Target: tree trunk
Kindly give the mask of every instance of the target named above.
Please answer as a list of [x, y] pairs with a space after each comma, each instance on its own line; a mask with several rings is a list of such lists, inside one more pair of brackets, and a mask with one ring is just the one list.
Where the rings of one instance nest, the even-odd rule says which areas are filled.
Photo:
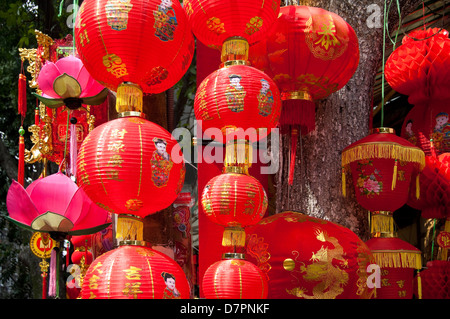
[[[383, 33], [383, 12], [384, 2], [379, 0], [346, 1], [313, 0], [297, 4], [319, 7], [337, 14], [350, 24], [358, 36], [360, 52], [360, 62], [355, 74], [343, 88], [326, 99], [316, 103], [316, 130], [298, 139], [296, 165], [293, 185], [289, 186], [287, 182], [288, 178], [290, 155], [290, 136], [282, 136], [280, 140], [280, 168], [275, 179], [277, 188], [277, 213], [287, 210], [295, 210], [312, 216], [329, 220], [349, 228], [364, 240], [369, 238], [368, 220], [367, 213], [356, 201], [354, 194], [350, 192], [345, 199], [341, 194], [341, 153], [343, 149], [352, 143], [366, 136], [369, 132], [374, 82], [377, 71], [381, 65], [382, 57]], [[367, 21], [372, 12], [367, 8], [376, 5], [380, 10], [381, 27], [370, 28]], [[421, 2], [417, 0], [404, 0], [402, 4], [402, 18], [411, 11]], [[399, 17], [391, 11], [389, 18], [389, 29], [393, 31]]]

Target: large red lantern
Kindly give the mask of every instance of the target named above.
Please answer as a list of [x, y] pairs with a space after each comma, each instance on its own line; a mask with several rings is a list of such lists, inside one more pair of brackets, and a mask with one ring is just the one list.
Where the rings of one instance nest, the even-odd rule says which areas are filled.
[[167, 256], [146, 246], [144, 242], [123, 242], [118, 248], [110, 251], [95, 259], [89, 268], [83, 281], [81, 295], [82, 299], [186, 299], [190, 297], [190, 292], [189, 285], [183, 271], [179, 265]]
[[412, 299], [413, 292], [414, 270], [420, 270], [422, 267], [421, 251], [412, 245], [396, 237], [385, 238], [375, 237], [366, 242], [374, 257], [377, 265], [381, 268], [380, 273], [380, 281], [381, 287], [377, 287], [377, 299]]
[[386, 62], [385, 69], [385, 77], [391, 87], [399, 93], [409, 96], [408, 100], [410, 104], [416, 105], [423, 104], [431, 106], [437, 104], [445, 105], [450, 97], [449, 83], [450, 75], [450, 61], [449, 57], [450, 49], [450, 43], [449, 34], [447, 30], [435, 28], [423, 30], [416, 30], [410, 33], [403, 38], [402, 43], [390, 56]]
[[277, 125], [281, 110], [280, 92], [272, 79], [264, 73], [252, 67], [244, 65], [233, 65], [218, 69], [203, 80], [198, 89], [195, 98], [194, 107], [196, 119], [201, 120], [201, 127], [207, 136], [218, 132], [212, 132], [208, 134], [208, 130], [216, 128], [222, 132], [223, 136], [213, 137], [221, 143], [230, 136], [236, 135], [254, 142], [265, 137], [270, 133], [270, 129]]
[[255, 226], [249, 228], [247, 236], [247, 259], [257, 265], [264, 273], [268, 281], [268, 299], [366, 299], [371, 298], [375, 291], [367, 285], [368, 274], [366, 270], [369, 265], [373, 263], [373, 257], [365, 243], [354, 233], [347, 228], [334, 223], [295, 212], [287, 211], [264, 218]]
[[266, 278], [260, 269], [252, 263], [244, 259], [243, 254], [229, 254], [224, 255], [223, 259], [212, 264], [205, 272], [202, 282], [202, 287], [205, 298], [210, 299], [266, 299], [268, 292], [268, 286]]
[[178, 82], [189, 66], [194, 52], [194, 39], [187, 21], [186, 15], [178, 0], [126, 0], [122, 1], [110, 0], [85, 0], [79, 10], [75, 26], [75, 33], [77, 49], [81, 59], [89, 72], [96, 80], [113, 91], [118, 90], [119, 84], [130, 82], [137, 84], [144, 93], [159, 93], [168, 89]]
[[[115, 214], [134, 215], [139, 219], [168, 207], [176, 198], [184, 183], [184, 162], [179, 145], [169, 132], [163, 128], [138, 116], [128, 116], [107, 122], [93, 130], [82, 144], [77, 161], [77, 179], [79, 184], [96, 204], [106, 208]], [[126, 227], [119, 232], [128, 231]], [[123, 239], [127, 238], [125, 233]]]
[[[396, 135], [394, 130], [389, 128], [379, 128], [372, 130], [371, 134], [345, 148], [342, 152], [342, 185], [344, 197], [346, 193], [346, 172], [351, 172], [356, 199], [362, 207], [372, 212], [372, 232], [379, 232], [388, 219], [391, 224], [391, 217], [394, 211], [406, 204], [409, 196], [411, 181], [418, 183], [419, 174], [425, 164], [425, 156], [423, 151], [406, 140]], [[390, 228], [392, 231], [392, 223]]]

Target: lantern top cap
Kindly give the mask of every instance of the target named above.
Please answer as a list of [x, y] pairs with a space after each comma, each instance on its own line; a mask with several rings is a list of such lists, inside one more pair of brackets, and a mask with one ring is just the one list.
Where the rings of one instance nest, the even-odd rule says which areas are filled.
[[222, 259], [236, 259], [245, 260], [245, 254], [241, 253], [225, 253], [222, 255]]
[[378, 134], [382, 133], [395, 134], [395, 130], [392, 128], [384, 127], [380, 127], [378, 128], [374, 128], [370, 130], [370, 134]]
[[152, 246], [148, 242], [139, 240], [124, 240], [119, 242], [119, 246], [139, 246], [148, 247]]

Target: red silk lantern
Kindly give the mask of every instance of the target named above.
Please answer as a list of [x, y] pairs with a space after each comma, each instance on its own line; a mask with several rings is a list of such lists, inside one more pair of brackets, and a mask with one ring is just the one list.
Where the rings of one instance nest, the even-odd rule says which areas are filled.
[[449, 82], [450, 76], [450, 59], [448, 58], [450, 51], [450, 42], [448, 30], [440, 30], [436, 28], [423, 30], [415, 30], [403, 38], [402, 43], [391, 55], [386, 62], [385, 69], [385, 77], [391, 87], [399, 93], [409, 96], [408, 100], [410, 104], [416, 105], [421, 104], [432, 105], [436, 103], [443, 103], [450, 98]]
[[[450, 261], [437, 260], [427, 262], [426, 268], [420, 272], [420, 276], [422, 291], [421, 299], [450, 299], [450, 280], [448, 279], [450, 275]], [[415, 295], [420, 298], [419, 292], [415, 290]]]
[[[216, 133], [214, 138], [220, 142], [224, 142], [221, 136], [217, 137], [217, 132], [211, 132], [208, 134], [207, 130], [218, 128], [226, 139], [234, 134], [243, 140], [245, 134], [250, 135], [245, 138], [253, 142], [266, 137], [272, 127], [277, 125], [281, 110], [280, 92], [272, 79], [262, 72], [252, 67], [244, 65], [232, 65], [232, 66], [220, 68], [205, 78], [200, 85], [195, 96], [194, 108], [196, 119], [202, 120], [201, 127], [207, 136]], [[256, 129], [253, 131], [246, 131], [249, 129]]]
[[[423, 151], [406, 140], [396, 135], [393, 129], [385, 128], [373, 129], [371, 134], [345, 148], [342, 153], [342, 171], [343, 180], [342, 184], [344, 197], [346, 193], [346, 172], [350, 170], [357, 201], [364, 208], [372, 212], [381, 211], [391, 216], [393, 212], [403, 206], [408, 200], [411, 181], [415, 178], [417, 186], [420, 172], [425, 164], [425, 156]], [[383, 214], [375, 214], [372, 225], [378, 229], [385, 219]]]
[[234, 37], [238, 37], [246, 39], [248, 43], [252, 44], [262, 39], [276, 20], [278, 16], [280, 4], [280, 0], [266, 1], [232, 2], [213, 0], [200, 0], [196, 1], [186, 0], [182, 2], [193, 32], [197, 39], [205, 45], [219, 47], [228, 39]]
[[84, 264], [89, 265], [91, 264], [93, 260], [93, 256], [91, 252], [90, 251], [76, 250], [72, 253], [71, 258], [71, 259], [74, 264], [79, 264], [83, 261]]
[[190, 297], [190, 293], [189, 286], [184, 273], [180, 266], [174, 261], [164, 254], [145, 246], [143, 242], [136, 242], [132, 245], [125, 242], [125, 243], [117, 248], [106, 253], [94, 260], [84, 277], [81, 294], [82, 299], [186, 299]]
[[225, 254], [224, 259], [213, 263], [205, 272], [202, 282], [202, 286], [205, 298], [210, 299], [266, 299], [268, 292], [268, 285], [264, 275], [260, 269], [252, 263], [246, 260], [242, 257], [236, 258], [239, 254]]
[[96, 204], [105, 207], [117, 214], [130, 214], [141, 217], [152, 214], [169, 206], [176, 198], [184, 183], [184, 162], [179, 145], [169, 132], [158, 125], [136, 116], [130, 116], [116, 119], [103, 124], [92, 131], [82, 144], [77, 161], [77, 179], [80, 185]]
[[178, 82], [189, 66], [193, 56], [195, 43], [185, 13], [178, 0], [163, 1], [159, 0], [127, 0], [123, 1], [109, 0], [85, 0], [80, 7], [75, 24], [75, 33], [77, 50], [86, 68], [95, 79], [110, 89], [116, 91], [120, 83], [131, 82], [137, 84], [144, 93], [159, 93], [168, 89]]
[[269, 288], [268, 299], [364, 299], [373, 297], [374, 289], [368, 287], [366, 267], [373, 263], [373, 257], [364, 242], [355, 234], [347, 228], [334, 223], [295, 212], [287, 211], [264, 218], [255, 226], [249, 228], [247, 236], [247, 260], [256, 264], [263, 272], [267, 278]]
[[381, 267], [381, 286], [377, 291], [377, 299], [411, 299], [413, 294], [414, 269], [422, 269], [421, 251], [412, 245], [398, 238], [393, 237], [389, 238], [383, 238], [377, 237], [369, 239], [366, 243], [374, 257], [377, 265]]

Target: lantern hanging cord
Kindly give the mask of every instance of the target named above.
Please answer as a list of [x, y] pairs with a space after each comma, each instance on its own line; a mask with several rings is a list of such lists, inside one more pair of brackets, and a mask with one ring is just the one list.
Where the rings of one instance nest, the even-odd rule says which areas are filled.
[[385, 0], [384, 2], [384, 6], [383, 27], [383, 35], [382, 56], [382, 62], [381, 91], [381, 100], [382, 98], [381, 105], [381, 127], [384, 127], [384, 116], [385, 94], [385, 57], [386, 45], [385, 41], [387, 29], [387, 0]]

